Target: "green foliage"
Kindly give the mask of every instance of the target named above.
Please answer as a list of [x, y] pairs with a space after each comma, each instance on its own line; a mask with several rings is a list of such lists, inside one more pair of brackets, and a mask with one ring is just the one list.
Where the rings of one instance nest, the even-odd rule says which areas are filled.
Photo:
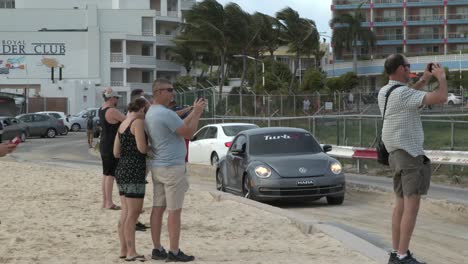
[[466, 71], [462, 71], [460, 80], [460, 72], [458, 71], [454, 72], [450, 72], [449, 75], [449, 87], [453, 89], [457, 89], [461, 86], [463, 89], [468, 91], [468, 72]]
[[340, 91], [341, 87], [343, 86], [342, 82], [342, 78], [338, 77], [334, 77], [332, 78], [328, 78], [326, 81], [326, 85], [330, 92]]
[[[262, 80], [262, 74], [261, 63], [257, 63], [256, 67], [257, 73], [257, 83], [253, 85], [256, 93], [257, 92], [265, 91], [269, 92], [278, 91], [282, 91], [287, 92], [289, 83], [292, 77], [292, 74], [288, 66], [283, 63], [269, 59], [264, 59], [265, 69], [265, 86], [263, 89]], [[252, 84], [254, 83], [255, 69], [255, 65], [256, 64], [252, 63], [247, 72], [247, 78], [248, 82]]]
[[194, 85], [194, 81], [192, 77], [187, 75], [188, 76], [181, 76], [177, 77], [177, 78], [173, 85], [177, 90], [181, 90], [188, 91], [189, 89], [189, 87], [193, 87]]
[[305, 92], [312, 92], [319, 91], [323, 89], [325, 85], [325, 75], [321, 72], [311, 67], [305, 72], [304, 77], [304, 79], [302, 85], [301, 90]]
[[358, 77], [355, 73], [351, 72], [349, 72], [339, 77], [342, 79], [342, 86], [340, 90], [340, 91], [347, 92], [358, 86], [359, 82], [359, 78]]

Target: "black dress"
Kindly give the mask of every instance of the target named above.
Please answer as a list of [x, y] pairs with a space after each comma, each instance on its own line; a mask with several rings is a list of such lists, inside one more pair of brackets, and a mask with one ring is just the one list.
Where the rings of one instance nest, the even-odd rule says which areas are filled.
[[146, 160], [146, 155], [142, 153], [138, 150], [135, 136], [131, 132], [130, 128], [134, 120], [132, 120], [126, 130], [122, 133], [118, 132], [120, 143], [120, 159], [116, 171], [116, 180], [119, 190], [119, 194], [131, 198], [144, 198], [145, 192]]

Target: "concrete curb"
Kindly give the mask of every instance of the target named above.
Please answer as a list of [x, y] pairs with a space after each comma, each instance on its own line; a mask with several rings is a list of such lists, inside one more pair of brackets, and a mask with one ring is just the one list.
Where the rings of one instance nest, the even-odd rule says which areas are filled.
[[348, 248], [354, 251], [356, 251], [369, 258], [374, 260], [378, 263], [386, 263], [388, 260], [388, 253], [384, 250], [370, 243], [365, 240], [337, 227], [326, 224], [310, 217], [307, 217], [299, 213], [293, 212], [261, 203], [238, 196], [217, 191], [208, 191], [216, 201], [229, 200], [257, 208], [268, 212], [286, 217], [302, 232], [306, 234], [311, 234], [317, 232], [322, 232], [336, 239], [344, 244]]

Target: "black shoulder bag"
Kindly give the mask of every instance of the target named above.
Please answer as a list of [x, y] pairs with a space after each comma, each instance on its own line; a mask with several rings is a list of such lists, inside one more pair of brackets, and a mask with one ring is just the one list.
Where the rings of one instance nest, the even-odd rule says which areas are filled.
[[[382, 140], [381, 132], [377, 139], [377, 144], [376, 148], [377, 154], [377, 159], [378, 163], [389, 166], [389, 154]], [[389, 96], [393, 90], [394, 90], [399, 87], [404, 86], [402, 85], [393, 85], [387, 92], [385, 96], [385, 102], [383, 114], [382, 119], [382, 128], [383, 130], [383, 126], [385, 115], [386, 110]]]

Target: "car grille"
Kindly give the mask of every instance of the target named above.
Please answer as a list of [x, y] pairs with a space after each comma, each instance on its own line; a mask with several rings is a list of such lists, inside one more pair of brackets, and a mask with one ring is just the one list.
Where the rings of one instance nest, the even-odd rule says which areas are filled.
[[335, 193], [344, 191], [344, 184], [340, 184], [336, 185], [312, 186], [297, 187], [289, 188], [275, 188], [263, 187], [259, 188], [260, 195], [275, 196], [286, 196], [284, 197], [293, 196], [310, 196], [323, 195]]

